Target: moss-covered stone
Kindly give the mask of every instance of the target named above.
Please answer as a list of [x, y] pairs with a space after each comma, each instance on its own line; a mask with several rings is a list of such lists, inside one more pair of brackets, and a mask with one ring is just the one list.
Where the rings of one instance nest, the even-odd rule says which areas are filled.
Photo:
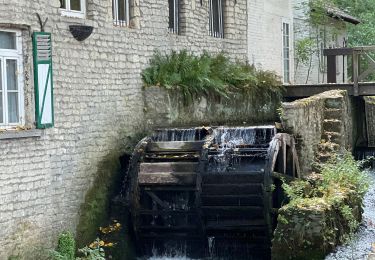
[[319, 197], [303, 198], [294, 200], [280, 209], [278, 219], [278, 224], [274, 234], [272, 246], [272, 259], [324, 259], [325, 255], [338, 245], [346, 241], [351, 234], [361, 221], [362, 211], [361, 205], [362, 201], [361, 197], [353, 190], [337, 187], [336, 191], [328, 196]]
[[116, 188], [114, 187], [121, 181], [120, 164], [119, 160], [120, 154], [119, 152], [114, 152], [104, 158], [99, 164], [97, 174], [93, 184], [85, 196], [85, 201], [81, 207], [81, 213], [76, 235], [77, 245], [79, 248], [83, 247], [93, 241], [94, 241], [97, 236], [98, 228], [109, 220], [110, 214], [110, 204], [111, 200], [115, 195]]

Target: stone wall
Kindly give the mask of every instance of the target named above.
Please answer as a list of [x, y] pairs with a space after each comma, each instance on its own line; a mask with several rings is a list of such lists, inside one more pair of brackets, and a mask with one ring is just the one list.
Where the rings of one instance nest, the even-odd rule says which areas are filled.
[[196, 100], [191, 104], [185, 105], [182, 97], [176, 93], [171, 94], [162, 88], [158, 87], [145, 87], [145, 120], [148, 128], [175, 126], [219, 125], [221, 124], [228, 125], [238, 125], [247, 124], [245, 125], [274, 123], [277, 118], [277, 108], [279, 108], [279, 103], [274, 101], [264, 101], [264, 103], [256, 104], [241, 96], [237, 99], [215, 99], [202, 97]]
[[351, 102], [346, 91], [335, 90], [322, 93], [308, 98], [297, 100], [293, 102], [282, 104], [282, 115], [281, 115], [283, 126], [287, 131], [295, 135], [297, 140], [297, 150], [299, 157], [300, 166], [303, 173], [307, 174], [314, 169], [313, 164], [322, 162], [330, 157], [332, 152], [342, 149], [351, 149], [354, 143], [353, 132], [353, 119]]
[[[15, 0], [0, 3], [0, 28], [10, 28], [22, 31], [24, 62], [25, 122], [33, 130], [0, 134], [0, 240], [1, 246], [0, 259], [6, 259], [11, 255], [18, 255], [41, 246], [51, 247], [56, 240], [57, 234], [64, 229], [75, 230], [79, 219], [81, 206], [99, 171], [108, 163], [106, 158], [115, 158], [124, 151], [130, 137], [144, 128], [144, 103], [140, 73], [147, 65], [155, 49], [165, 52], [184, 49], [200, 54], [205, 50], [212, 52], [226, 51], [232, 59], [247, 60], [247, 9], [245, 0], [227, 1], [225, 12], [227, 17], [225, 25], [226, 39], [219, 39], [208, 36], [208, 1], [186, 1], [182, 8], [184, 19], [182, 35], [168, 33], [168, 1], [160, 0], [136, 0], [131, 3], [138, 8], [133, 10], [132, 28], [114, 26], [112, 20], [112, 0], [87, 0], [87, 14], [85, 19], [62, 16], [58, 0]], [[53, 60], [55, 127], [51, 129], [41, 130], [34, 129], [34, 94], [32, 58], [31, 32], [41, 30], [35, 13], [39, 13], [43, 19], [49, 18], [45, 31], [52, 32], [53, 44]], [[68, 29], [70, 24], [83, 24], [93, 26], [95, 32], [86, 40], [80, 43], [74, 39]]]

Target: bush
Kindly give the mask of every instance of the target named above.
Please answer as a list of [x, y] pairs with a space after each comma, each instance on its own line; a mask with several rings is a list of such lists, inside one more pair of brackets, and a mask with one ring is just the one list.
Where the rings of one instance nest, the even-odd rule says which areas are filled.
[[368, 187], [368, 183], [366, 175], [361, 171], [360, 164], [354, 160], [351, 154], [347, 153], [341, 156], [337, 156], [321, 168], [323, 173], [309, 176], [306, 180], [298, 180], [289, 184], [283, 184], [283, 187], [290, 201], [279, 210], [277, 227], [274, 233], [272, 252], [273, 259], [323, 259], [327, 253], [333, 250], [335, 246], [346, 242], [349, 240], [361, 221], [363, 211], [362, 206], [363, 197]]
[[75, 259], [75, 255], [76, 247], [74, 238], [70, 231], [64, 231], [59, 235], [58, 244], [56, 250], [51, 252], [52, 258], [56, 260], [73, 260]]
[[368, 189], [368, 178], [361, 169], [362, 162], [356, 162], [352, 155], [348, 152], [341, 156], [337, 155], [330, 161], [322, 166], [320, 178], [304, 180], [298, 180], [290, 184], [284, 183], [283, 187], [289, 199], [291, 204], [305, 204], [309, 202], [309, 199], [321, 198], [329, 203], [333, 201], [337, 195], [353, 191], [359, 199], [362, 199]]
[[191, 55], [185, 50], [178, 53], [174, 51], [170, 54], [166, 55], [156, 52], [150, 62], [150, 66], [142, 71], [142, 78], [145, 86], [159, 86], [171, 91], [177, 91], [182, 93], [184, 98], [185, 103], [190, 103], [196, 98], [202, 96], [210, 97], [231, 98], [236, 97], [236, 95], [243, 95], [255, 102], [265, 102], [273, 100], [281, 101], [283, 88], [278, 76], [273, 72], [257, 70], [252, 66], [239, 62], [232, 62], [222, 53], [215, 55], [211, 55], [206, 52], [199, 56]]

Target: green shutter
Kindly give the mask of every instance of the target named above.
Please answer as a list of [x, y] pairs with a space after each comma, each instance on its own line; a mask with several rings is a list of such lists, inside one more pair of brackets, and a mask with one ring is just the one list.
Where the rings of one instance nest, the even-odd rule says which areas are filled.
[[33, 46], [34, 68], [35, 101], [36, 123], [37, 128], [42, 129], [46, 128], [50, 128], [54, 126], [53, 92], [52, 61], [52, 46], [51, 33], [41, 32], [33, 32]]

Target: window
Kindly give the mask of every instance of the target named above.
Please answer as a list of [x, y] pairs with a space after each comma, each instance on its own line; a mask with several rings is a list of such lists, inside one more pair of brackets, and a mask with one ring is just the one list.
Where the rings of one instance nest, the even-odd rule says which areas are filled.
[[23, 103], [22, 72], [22, 54], [20, 41], [21, 37], [21, 33], [16, 31], [0, 30], [0, 126], [4, 127], [23, 124]]
[[224, 38], [224, 11], [223, 13], [224, 7], [224, 0], [209, 0], [209, 25], [210, 35], [217, 38]]
[[283, 79], [284, 83], [289, 83], [290, 81], [290, 27], [288, 23], [283, 23]]
[[172, 33], [179, 34], [179, 30], [180, 10], [179, 12], [180, 5], [179, 0], [168, 0], [169, 4], [169, 31]]
[[113, 9], [113, 19], [114, 25], [119, 26], [129, 26], [130, 17], [129, 6], [129, 0], [114, 0], [112, 1]]
[[62, 13], [63, 15], [77, 17], [84, 18], [85, 14], [85, 0], [60, 0], [60, 8], [62, 9]]

